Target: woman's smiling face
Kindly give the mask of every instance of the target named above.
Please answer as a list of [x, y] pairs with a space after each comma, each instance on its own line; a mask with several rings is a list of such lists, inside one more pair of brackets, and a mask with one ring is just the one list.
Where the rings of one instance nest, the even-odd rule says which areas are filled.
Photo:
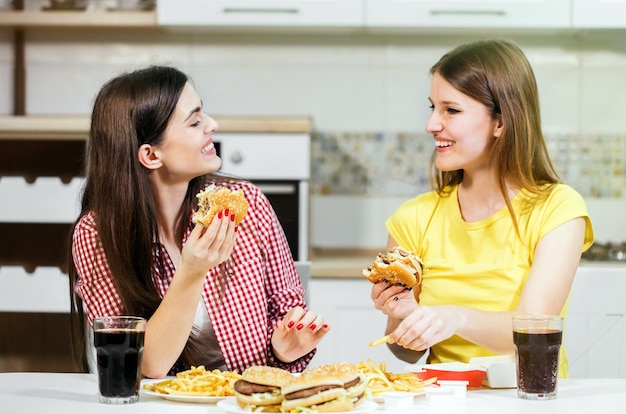
[[217, 130], [218, 125], [213, 119], [203, 112], [202, 103], [197, 93], [190, 83], [187, 83], [184, 88], [165, 132], [163, 141], [155, 148], [169, 176], [187, 181], [198, 176], [217, 171], [221, 165], [221, 160], [217, 155], [213, 143], [212, 134]]
[[494, 138], [500, 136], [502, 129], [498, 120], [493, 118], [487, 107], [478, 101], [458, 91], [439, 74], [435, 73], [432, 79], [430, 95], [429, 99], [432, 111], [426, 126], [426, 131], [434, 137], [436, 148], [436, 166], [439, 170], [448, 171], [464, 170], [469, 171], [487, 168], [490, 164], [489, 147]]

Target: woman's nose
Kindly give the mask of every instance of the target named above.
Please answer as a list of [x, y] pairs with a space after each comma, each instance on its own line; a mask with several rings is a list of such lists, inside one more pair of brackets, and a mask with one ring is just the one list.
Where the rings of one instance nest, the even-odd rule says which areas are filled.
[[426, 124], [425, 128], [426, 132], [431, 133], [441, 131], [442, 127], [442, 125], [438, 117], [435, 112], [432, 112], [429, 117]]
[[215, 132], [218, 128], [218, 124], [213, 118], [208, 115], [205, 114], [206, 120], [205, 127], [205, 131], [206, 133]]

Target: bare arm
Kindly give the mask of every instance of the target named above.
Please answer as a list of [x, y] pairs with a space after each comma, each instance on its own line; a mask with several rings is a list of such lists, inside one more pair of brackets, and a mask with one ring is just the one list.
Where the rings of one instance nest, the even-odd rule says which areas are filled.
[[149, 320], [146, 327], [145, 340], [142, 363], [142, 375], [153, 378], [161, 378], [165, 376], [179, 357], [188, 340], [199, 301], [205, 276], [209, 269], [225, 261], [231, 254], [235, 240], [234, 224], [230, 219], [214, 220], [206, 230], [201, 225], [197, 225], [191, 233], [186, 243], [183, 247], [180, 261], [172, 281], [157, 310]]
[[[455, 305], [447, 306], [417, 306], [397, 324], [390, 341], [416, 351], [422, 351], [456, 334], [495, 353], [504, 354], [514, 353], [511, 330], [511, 312], [488, 312]], [[559, 314], [569, 293], [580, 258], [586, 225], [584, 218], [576, 218], [559, 226], [544, 236], [537, 245], [532, 266], [519, 303], [515, 312], [551, 314]], [[393, 305], [402, 303], [404, 299], [401, 293], [400, 299], [390, 304], [388, 314], [394, 315]], [[391, 316], [387, 327], [393, 323]]]

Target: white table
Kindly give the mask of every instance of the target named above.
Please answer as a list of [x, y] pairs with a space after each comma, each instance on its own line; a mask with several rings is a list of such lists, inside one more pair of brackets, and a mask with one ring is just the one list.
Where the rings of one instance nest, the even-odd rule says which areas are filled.
[[[194, 404], [174, 402], [155, 397], [143, 395], [138, 403], [127, 405], [108, 405], [99, 403], [97, 399], [97, 377], [93, 374], [32, 373], [0, 373], [0, 409], [1, 413], [69, 414], [127, 413], [166, 414], [205, 413], [222, 414], [222, 410], [214, 405]], [[439, 406], [430, 405], [425, 397], [416, 397], [416, 408], [405, 413], [468, 414], [481, 414], [498, 413], [513, 414], [598, 413], [622, 413], [626, 411], [626, 379], [569, 379], [559, 381], [558, 399], [549, 401], [528, 401], [517, 399], [515, 389], [497, 390], [486, 389], [468, 390], [466, 399], [460, 402]], [[376, 413], [385, 412], [381, 404]]]

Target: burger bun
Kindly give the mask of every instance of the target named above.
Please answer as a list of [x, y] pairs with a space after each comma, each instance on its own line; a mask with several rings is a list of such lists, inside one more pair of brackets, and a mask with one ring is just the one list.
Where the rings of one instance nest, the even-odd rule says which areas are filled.
[[411, 288], [421, 283], [422, 275], [422, 260], [413, 252], [397, 246], [388, 250], [386, 254], [380, 253], [369, 267], [363, 270], [362, 274], [368, 280], [373, 283], [377, 283], [382, 281], [386, 281], [391, 285], [402, 285], [408, 288]]

